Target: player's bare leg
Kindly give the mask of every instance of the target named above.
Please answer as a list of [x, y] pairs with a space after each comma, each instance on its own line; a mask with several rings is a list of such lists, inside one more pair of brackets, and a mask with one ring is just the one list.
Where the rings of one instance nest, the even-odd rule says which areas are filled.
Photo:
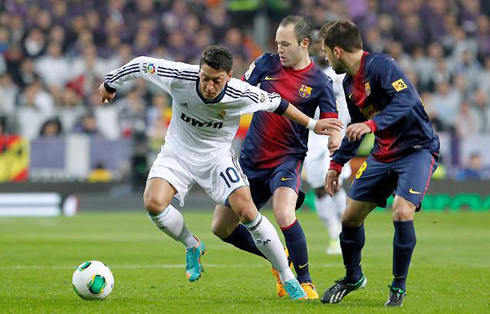
[[171, 200], [178, 191], [167, 181], [159, 178], [154, 178], [147, 181], [144, 194], [144, 204], [150, 218], [157, 227], [175, 240], [181, 242], [186, 248], [186, 274], [190, 282], [195, 281], [200, 278], [203, 269], [200, 260], [205, 251], [204, 245], [189, 231], [185, 225], [184, 219], [180, 212], [170, 204]]
[[361, 268], [361, 251], [365, 243], [364, 224], [364, 220], [377, 205], [375, 203], [358, 201], [347, 198], [347, 207], [343, 214], [341, 219], [342, 223], [342, 231], [340, 235], [340, 239], [344, 264], [346, 271], [346, 275], [344, 278], [337, 280], [335, 284], [328, 289], [324, 294], [321, 301], [324, 303], [339, 303], [345, 296], [351, 292], [365, 287], [367, 283], [367, 279], [364, 275]]
[[252, 200], [249, 187], [245, 186], [234, 191], [229, 198], [230, 205], [242, 224], [249, 230], [254, 240], [257, 247], [279, 273], [280, 278], [285, 287], [285, 289], [292, 299], [306, 299], [307, 295], [299, 284], [288, 265], [287, 258], [281, 242], [275, 229], [266, 217], [261, 215], [256, 208]]
[[385, 306], [402, 306], [403, 299], [406, 295], [406, 281], [411, 259], [416, 243], [416, 238], [413, 220], [416, 207], [415, 205], [402, 197], [396, 195], [394, 199], [393, 208], [393, 221], [395, 230], [393, 244], [393, 276], [394, 278], [390, 287], [390, 294]]
[[[275, 218], [283, 233], [288, 251], [296, 272], [298, 280], [307, 294], [309, 299], [316, 299], [319, 297], [312, 282], [309, 270], [309, 265], [306, 238], [303, 230], [295, 214], [298, 195], [291, 187], [278, 187], [273, 194], [273, 209]], [[282, 286], [278, 285], [278, 295], [283, 295]]]

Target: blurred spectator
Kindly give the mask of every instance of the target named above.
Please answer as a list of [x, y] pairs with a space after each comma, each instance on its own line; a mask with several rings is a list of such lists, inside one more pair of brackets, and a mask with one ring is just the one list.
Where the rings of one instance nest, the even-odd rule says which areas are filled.
[[96, 136], [100, 135], [95, 117], [93, 114], [85, 114], [75, 126], [74, 131], [77, 133], [85, 134], [87, 135]]
[[122, 132], [122, 136], [128, 138], [133, 134], [135, 130], [141, 131], [141, 125], [143, 130], [145, 130], [146, 122], [146, 115], [145, 111], [146, 105], [145, 101], [141, 92], [138, 88], [134, 88], [123, 98], [115, 101], [114, 105], [118, 109], [119, 123]]
[[60, 44], [56, 42], [51, 42], [47, 47], [47, 54], [39, 58], [35, 63], [35, 67], [36, 71], [39, 75], [43, 81], [49, 88], [53, 87], [58, 89], [63, 88], [65, 84], [70, 78], [70, 71], [71, 67], [67, 59], [63, 56], [62, 48]]
[[83, 104], [82, 100], [75, 90], [71, 88], [65, 88], [62, 93], [61, 97], [60, 102], [57, 107], [57, 113], [61, 121], [62, 126], [65, 131], [70, 132], [72, 131], [76, 124], [81, 118], [85, 114], [86, 110]]
[[466, 100], [464, 100], [460, 107], [459, 113], [457, 114], [458, 118], [458, 123], [455, 124], [456, 128], [457, 134], [459, 138], [463, 139], [469, 136], [477, 134], [477, 125], [478, 115], [476, 111], [471, 109], [469, 102]]
[[153, 96], [151, 104], [147, 111], [146, 122], [146, 131], [149, 141], [150, 149], [154, 151], [158, 151], [163, 143], [167, 130], [167, 112], [169, 112], [171, 108], [168, 97], [167, 95], [157, 94]]
[[43, 33], [40, 29], [36, 28], [32, 28], [27, 34], [26, 38], [24, 39], [23, 46], [26, 53], [29, 57], [33, 57], [34, 58], [40, 56], [43, 52], [44, 49], [46, 45], [46, 41], [45, 37]]
[[10, 74], [6, 73], [0, 75], [0, 116], [13, 115], [16, 106], [17, 98], [19, 94], [19, 87], [16, 86], [12, 80]]
[[479, 134], [490, 134], [490, 107], [488, 99], [489, 99], [487, 95], [481, 90], [477, 90], [475, 94], [471, 98], [472, 105], [472, 109], [475, 113], [476, 118], [475, 121], [475, 128]]
[[484, 67], [481, 74], [478, 88], [485, 92], [490, 98], [490, 55], [489, 55], [485, 57], [484, 62]]
[[434, 96], [431, 101], [431, 108], [433, 111], [431, 115], [435, 119], [434, 124], [439, 131], [453, 131], [454, 129], [455, 122], [457, 118], [457, 114], [460, 110], [460, 106], [462, 101], [462, 95], [456, 90], [452, 88], [448, 82], [441, 82], [437, 87], [436, 92]]
[[53, 118], [46, 120], [43, 124], [41, 128], [39, 136], [42, 137], [53, 137], [60, 136], [62, 133], [62, 128], [60, 120], [57, 118]]
[[488, 179], [488, 169], [484, 167], [481, 158], [480, 154], [475, 152], [471, 154], [470, 159], [468, 164], [459, 171], [457, 178], [460, 180], [475, 179], [475, 180]]
[[90, 173], [87, 179], [87, 181], [92, 183], [103, 182], [110, 182], [112, 179], [112, 175], [110, 171], [104, 167], [103, 163], [98, 163], [95, 168]]

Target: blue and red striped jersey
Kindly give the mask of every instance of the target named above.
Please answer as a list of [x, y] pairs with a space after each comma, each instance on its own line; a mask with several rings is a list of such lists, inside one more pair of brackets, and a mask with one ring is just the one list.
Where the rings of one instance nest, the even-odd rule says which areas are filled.
[[[320, 107], [320, 118], [338, 118], [332, 80], [312, 62], [306, 68], [299, 70], [284, 67], [281, 63], [278, 54], [265, 53], [254, 61], [247, 72], [243, 75], [242, 79], [253, 85], [255, 85], [268, 92], [275, 92], [310, 117], [314, 117], [316, 107]], [[257, 168], [272, 168], [277, 166], [289, 156], [304, 158], [307, 151], [308, 129], [279, 115], [266, 112], [255, 112], [243, 144], [242, 153]]]
[[[383, 162], [390, 162], [418, 149], [427, 149], [437, 155], [439, 151], [439, 140], [425, 111], [423, 103], [413, 84], [403, 72], [393, 58], [383, 54], [364, 52], [358, 72], [355, 76], [346, 75], [343, 82], [343, 86], [352, 123], [365, 122], [375, 134], [375, 144], [370, 154], [377, 160]], [[342, 165], [355, 156], [362, 140], [351, 142], [345, 137], [342, 142], [341, 146], [334, 154], [330, 168], [338, 169]]]

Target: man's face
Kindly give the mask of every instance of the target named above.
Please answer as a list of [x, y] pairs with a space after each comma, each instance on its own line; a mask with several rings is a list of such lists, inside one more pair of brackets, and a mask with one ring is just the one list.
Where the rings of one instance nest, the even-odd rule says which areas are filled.
[[290, 24], [288, 25], [279, 27], [276, 32], [276, 39], [277, 49], [282, 65], [286, 67], [293, 67], [301, 61], [302, 55], [307, 48], [303, 42], [300, 44], [297, 39], [295, 35], [294, 29], [294, 25]]
[[206, 64], [202, 64], [200, 70], [199, 74], [200, 84], [200, 91], [204, 98], [208, 100], [212, 100], [216, 98], [222, 91], [226, 84], [231, 79], [232, 71], [228, 73], [226, 71], [214, 69]]
[[333, 50], [328, 47], [329, 46], [323, 45], [322, 46], [322, 50], [325, 51], [326, 55], [326, 59], [327, 59], [330, 65], [335, 72], [337, 74], [341, 74], [346, 73], [346, 70], [344, 65], [340, 57], [341, 51], [340, 49], [336, 47], [335, 46]]

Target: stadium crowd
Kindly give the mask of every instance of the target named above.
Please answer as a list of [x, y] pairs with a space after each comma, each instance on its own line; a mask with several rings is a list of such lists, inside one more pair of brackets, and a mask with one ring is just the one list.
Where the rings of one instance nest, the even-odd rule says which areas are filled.
[[[264, 50], [275, 51], [273, 31], [280, 19], [289, 14], [298, 14], [309, 18], [316, 29], [329, 20], [350, 19], [357, 23], [362, 32], [367, 51], [387, 53], [397, 60], [416, 85], [436, 129], [457, 140], [480, 134], [490, 135], [490, 2], [483, 0], [414, 0], [408, 1], [386, 0], [228, 0], [110, 0], [101, 2], [93, 0], [3, 0], [0, 5], [0, 134], [17, 133], [31, 140], [41, 136], [57, 136], [63, 134], [80, 133], [112, 139], [131, 136], [135, 133], [145, 133], [156, 148], [163, 140], [167, 123], [165, 113], [171, 102], [167, 95], [160, 94], [151, 86], [138, 81], [119, 90], [116, 101], [102, 105], [96, 90], [106, 73], [121, 66], [136, 56], [143, 55], [197, 64], [202, 50], [210, 44], [224, 45], [233, 52], [235, 77], [241, 76], [253, 60]], [[267, 16], [269, 45], [265, 47], [254, 41], [254, 21]]]

